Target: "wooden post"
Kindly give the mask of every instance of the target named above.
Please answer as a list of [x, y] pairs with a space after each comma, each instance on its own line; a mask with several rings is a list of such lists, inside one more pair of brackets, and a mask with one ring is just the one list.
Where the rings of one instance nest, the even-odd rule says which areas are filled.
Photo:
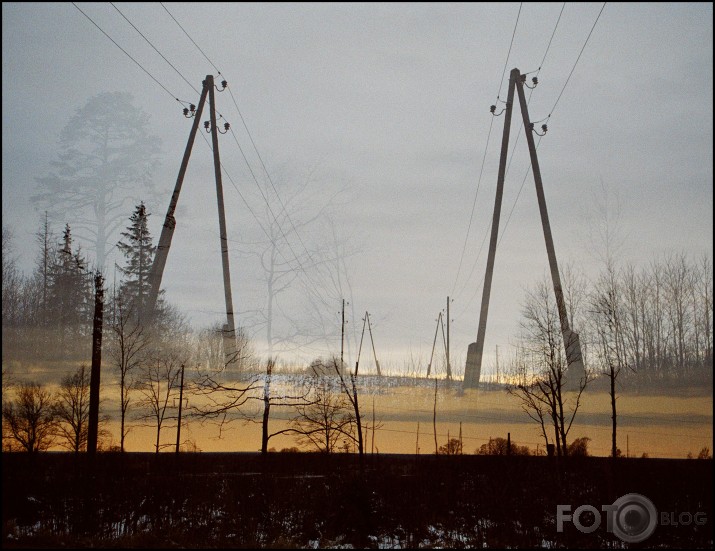
[[103, 277], [98, 271], [95, 276], [95, 304], [93, 324], [93, 334], [92, 357], [90, 381], [90, 397], [88, 427], [87, 447], [87, 451], [90, 456], [94, 456], [97, 450], [98, 432], [98, 420], [100, 385], [101, 357], [103, 317]]
[[178, 411], [178, 422], [177, 426], [176, 447], [176, 453], [178, 454], [180, 451], [180, 438], [181, 424], [182, 410], [183, 400], [184, 378], [184, 371], [185, 367], [183, 363], [181, 366], [180, 389], [180, 393]]

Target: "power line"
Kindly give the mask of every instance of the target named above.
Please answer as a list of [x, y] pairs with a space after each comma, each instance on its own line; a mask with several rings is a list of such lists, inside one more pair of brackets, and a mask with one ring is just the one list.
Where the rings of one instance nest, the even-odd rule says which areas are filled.
[[499, 99], [504, 80], [504, 77], [508, 63], [517, 27], [523, 3], [521, 1], [519, 8], [510, 44], [504, 66], [501, 78], [498, 92], [497, 96], [497, 100]]
[[154, 46], [151, 42], [117, 7], [113, 2], [109, 2], [112, 6], [144, 39], [174, 70], [194, 91], [197, 95], [201, 94], [172, 63]]
[[[537, 78], [544, 64], [551, 46], [554, 37], [562, 16], [565, 6], [565, 1], [559, 14], [544, 54], [537, 70], [535, 71]], [[466, 279], [464, 285], [457, 295], [461, 295], [466, 288], [473, 274], [482, 251], [489, 229], [489, 225], [487, 225], [480, 247], [469, 274]], [[505, 179], [508, 174], [521, 133], [523, 125], [521, 125], [517, 134], [516, 139], [512, 147], [512, 151], [505, 173]], [[465, 309], [469, 306], [478, 292], [479, 287], [478, 285], [477, 290], [466, 304]], [[534, 88], [530, 88], [529, 96], [527, 102], [529, 105], [533, 92]], [[462, 258], [460, 258], [460, 270], [461, 268], [462, 260], [467, 241], [465, 237], [465, 245], [462, 252]], [[453, 295], [456, 288], [457, 279], [455, 279], [455, 282], [452, 293]], [[472, 212], [472, 217], [474, 212], [474, 205], [476, 205], [476, 194]], [[509, 217], [510, 218], [515, 206], [515, 203], [512, 207]], [[470, 216], [470, 228], [472, 220]], [[490, 124], [490, 133], [492, 128]], [[480, 173], [480, 182], [481, 180], [481, 171]], [[521, 194], [521, 188], [518, 193]], [[482, 171], [484, 165], [482, 163]], [[492, 116], [492, 123], [494, 119]], [[522, 189], [524, 184], [522, 182]], [[503, 74], [502, 76], [502, 82], [503, 80]], [[469, 228], [467, 234], [469, 234]], [[499, 242], [501, 242], [501, 236]]]
[[[260, 221], [258, 217], [250, 206], [233, 179], [222, 163], [220, 163], [221, 168], [226, 175], [241, 199], [261, 229], [272, 243], [273, 239], [270, 234]], [[294, 257], [305, 277], [309, 279], [307, 272], [290, 244], [286, 239], [286, 242]], [[307, 291], [319, 298], [322, 303], [328, 308], [330, 307], [317, 290], [318, 289], [305, 287]], [[277, 252], [281, 255], [286, 263], [290, 265], [290, 263], [283, 253], [280, 248], [276, 248]], [[205, 142], [211, 151], [214, 151], [210, 143], [209, 145], [207, 138], [202, 134], [201, 134]], [[312, 286], [314, 285], [312, 281], [309, 280]]]
[[[494, 117], [491, 117], [489, 129], [477, 184], [477, 188], [475, 194], [467, 230], [461, 254], [457, 272], [451, 294], [454, 295], [464, 257], [473, 219], [484, 168], [486, 156], [493, 125]], [[504, 79], [504, 76], [510, 55], [523, 3], [520, 3], [519, 9], [514, 27], [512, 36], [505, 62], [500, 82], [497, 98], [498, 101]]]
[[220, 70], [216, 66], [208, 57], [178, 21], [171, 13], [161, 1], [160, 4], [168, 14], [175, 22], [189, 39], [196, 47], [206, 59], [212, 65], [219, 75], [221, 74]]
[[[585, 41], [573, 66], [549, 114], [545, 120], [548, 121], [551, 117], [562, 96], [565, 89], [576, 67], [587, 44], [600, 17], [606, 4], [605, 1]], [[498, 243], [500, 243], [509, 224], [511, 217], [524, 186], [529, 172], [531, 169], [531, 164], [530, 162], [518, 193], [513, 204], [508, 217], [501, 232], [500, 238]], [[542, 136], [540, 136], [535, 148], [538, 151]], [[560, 21], [561, 14], [559, 14], [559, 19]], [[549, 41], [549, 46], [550, 48], [551, 41]]]
[[168, 94], [179, 103], [185, 103], [180, 100], [173, 94], [160, 82], [132, 56], [104, 31], [98, 24], [73, 2], [70, 3], [81, 13], [111, 41], [116, 46], [153, 80]]
[[[249, 129], [230, 86], [229, 92], [239, 116], [270, 184], [294, 232], [310, 261], [315, 265], [316, 263], [296, 227], [286, 207], [277, 190]], [[209, 63], [221, 74], [221, 72], [195, 41], [191, 37], [187, 31], [169, 11], [163, 3], [160, 3], [164, 9]], [[287, 244], [307, 277], [309, 278], [291, 245], [282, 226], [273, 212], [265, 195], [261, 192], [266, 203]], [[257, 186], [260, 186], [247, 158], [242, 150], [234, 133], [234, 138]]]
[[557, 99], [549, 113], [548, 118], [550, 118], [559, 102], [566, 87], [581, 57], [597, 23], [606, 5], [606, 2], [604, 2], [592, 27], [584, 43], [563, 87]]

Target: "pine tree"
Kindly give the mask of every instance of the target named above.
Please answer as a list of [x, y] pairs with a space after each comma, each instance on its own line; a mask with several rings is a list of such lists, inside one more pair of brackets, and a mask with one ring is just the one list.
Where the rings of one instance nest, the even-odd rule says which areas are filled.
[[66, 224], [63, 234], [63, 238], [49, 274], [49, 307], [51, 319], [60, 329], [61, 340], [74, 335], [86, 334], [91, 324], [90, 306], [93, 304], [91, 282], [87, 272], [87, 263], [79, 247], [76, 252], [72, 252], [72, 238], [70, 225]]
[[152, 244], [152, 240], [148, 227], [148, 218], [150, 214], [146, 212], [146, 207], [142, 201], [136, 208], [130, 219], [130, 224], [125, 232], [121, 234], [124, 240], [119, 242], [117, 246], [126, 258], [126, 266], [120, 269], [124, 277], [120, 290], [120, 299], [126, 307], [140, 318], [143, 314], [150, 288], [149, 275], [151, 269], [155, 248]]

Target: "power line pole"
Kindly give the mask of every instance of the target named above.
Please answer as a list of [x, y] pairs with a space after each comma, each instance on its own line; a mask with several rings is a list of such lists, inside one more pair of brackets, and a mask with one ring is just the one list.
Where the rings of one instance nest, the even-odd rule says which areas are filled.
[[371, 446], [371, 454], [374, 454], [375, 428], [375, 398], [373, 395], [372, 406], [372, 425]]
[[[497, 241], [510, 127], [515, 90], [517, 91], [529, 150], [543, 230], [566, 354], [570, 383], [577, 383], [585, 375], [578, 333], [570, 329], [548, 216], [540, 170], [533, 137], [534, 126], [529, 119], [528, 108], [523, 89], [525, 78], [516, 67], [510, 74], [503, 135], [489, 252], [484, 282], [477, 340], [469, 345], [463, 387], [477, 387], [480, 377], [495, 253]], [[492, 106], [491, 110], [493, 114], [497, 106]], [[546, 132], [546, 124], [541, 127]]]
[[[228, 249], [222, 183], [221, 167], [219, 154], [218, 131], [216, 120], [214, 81], [213, 75], [206, 75], [206, 81], [209, 92], [210, 122], [212, 140], [218, 211], [221, 246], [224, 290], [227, 320], [224, 333], [224, 344], [226, 359], [226, 363], [236, 362], [236, 339], [230, 277]], [[229, 129], [228, 123], [225, 123], [225, 132]], [[205, 128], [207, 123], [204, 123]]]
[[184, 378], [184, 371], [185, 367], [183, 363], [181, 366], [180, 389], [180, 393], [178, 411], [178, 420], [177, 429], [176, 444], [176, 448], [175, 452], [178, 454], [180, 450], [180, 438], [181, 424], [182, 410], [183, 400]]
[[475, 343], [470, 343], [468, 349], [464, 380], [463, 384], [464, 388], [475, 388], [479, 385], [484, 344], [495, 255], [497, 242], [506, 166], [515, 84], [520, 75], [517, 68], [511, 70], [508, 90], [503, 133], [497, 183], [496, 193], [486, 271], [484, 280], [477, 339]]
[[369, 332], [373, 351], [374, 359], [376, 366], [378, 376], [381, 376], [381, 371], [379, 362], [377, 358], [375, 348], [373, 336], [371, 328], [371, 323], [369, 317], [369, 313], [367, 311], [366, 315]]
[[518, 79], [516, 87], [520, 102], [523, 122], [530, 155], [542, 225], [555, 295], [566, 354], [568, 372], [570, 376], [571, 383], [577, 383], [585, 374], [580, 346], [579, 335], [570, 329], [555, 251], [549, 220], [539, 164], [532, 132], [534, 126], [530, 121], [527, 102], [526, 102], [523, 88], [525, 76]]
[[103, 278], [99, 270], [95, 275], [95, 305], [93, 323], [93, 335], [92, 358], [90, 380], [90, 396], [88, 426], [87, 445], [87, 453], [91, 456], [95, 456], [97, 449], [98, 433], [100, 386], [101, 358], [103, 317]]
[[[153, 316], [160, 288], [164, 270], [176, 225], [176, 220], [174, 216], [187, 168], [208, 91], [208, 83], [205, 79], [198, 107], [191, 105], [191, 115], [194, 119], [182, 160], [174, 189], [167, 212], [151, 269], [149, 277], [150, 290], [146, 305], [147, 310], [142, 319], [150, 320]], [[184, 115], [189, 117], [189, 110], [185, 109]]]
[[343, 372], [344, 342], [344, 338], [345, 316], [345, 299], [342, 299], [341, 322], [341, 344], [340, 369], [341, 373]]
[[498, 345], [496, 345], [496, 383], [499, 384], [500, 382], [499, 362]]
[[447, 295], [447, 308], [446, 312], [447, 320], [446, 345], [446, 359], [447, 377], [448, 381], [452, 379], [451, 365], [450, 360], [450, 299]]
[[427, 369], [427, 377], [431, 376], [430, 375], [432, 362], [436, 345], [436, 341], [439, 330], [442, 317], [442, 313], [440, 310], [438, 317], [436, 321], [437, 323], [435, 333], [432, 350], [429, 363]]

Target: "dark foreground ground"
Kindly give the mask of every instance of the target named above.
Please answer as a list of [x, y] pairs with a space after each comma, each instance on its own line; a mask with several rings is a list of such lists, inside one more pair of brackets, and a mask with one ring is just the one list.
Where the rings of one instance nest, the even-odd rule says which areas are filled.
[[[360, 548], [473, 547], [712, 548], [712, 460], [691, 460], [576, 458], [562, 462], [546, 457], [425, 456], [389, 455], [366, 456], [362, 469], [355, 455], [277, 454], [159, 454], [100, 454], [91, 466], [85, 457], [62, 453], [47, 453], [31, 458], [24, 454], [2, 453], [3, 547], [351, 547]], [[562, 533], [556, 532], [557, 505], [592, 505], [598, 510], [627, 493], [640, 493], [652, 501], [658, 512], [658, 524], [653, 535], [641, 543], [627, 544], [606, 529], [606, 516], [598, 529], [585, 535], [566, 522]], [[588, 511], [579, 518], [583, 525], [592, 525], [594, 518]], [[697, 526], [693, 519], [707, 521]]]

